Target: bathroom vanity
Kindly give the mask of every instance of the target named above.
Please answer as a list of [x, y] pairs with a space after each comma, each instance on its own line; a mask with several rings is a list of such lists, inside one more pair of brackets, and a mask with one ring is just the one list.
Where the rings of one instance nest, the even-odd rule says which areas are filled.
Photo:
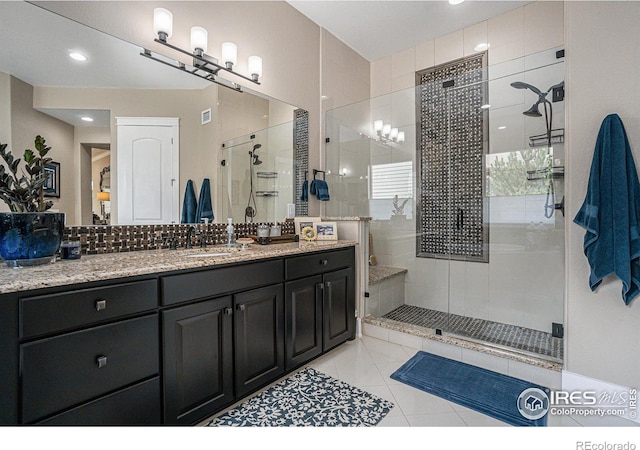
[[355, 336], [355, 241], [322, 242], [292, 243], [236, 249], [163, 250], [89, 256], [73, 261], [59, 261], [50, 266], [18, 269], [0, 268], [0, 424], [84, 425], [115, 425], [194, 424]]

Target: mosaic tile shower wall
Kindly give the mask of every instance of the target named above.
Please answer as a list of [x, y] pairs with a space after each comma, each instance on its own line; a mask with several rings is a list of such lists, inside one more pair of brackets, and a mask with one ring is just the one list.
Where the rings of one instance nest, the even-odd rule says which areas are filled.
[[308, 111], [301, 109], [294, 110], [294, 138], [295, 170], [295, 194], [296, 216], [308, 216], [308, 202], [304, 202], [300, 200], [302, 192], [302, 185], [308, 172], [309, 137], [308, 133], [309, 115]]
[[487, 96], [484, 72], [486, 57], [485, 53], [417, 72], [416, 104], [418, 109], [417, 145], [418, 176], [417, 257], [447, 258], [488, 263], [488, 227], [484, 191], [484, 157], [488, 149], [487, 111], [480, 107], [486, 103]]

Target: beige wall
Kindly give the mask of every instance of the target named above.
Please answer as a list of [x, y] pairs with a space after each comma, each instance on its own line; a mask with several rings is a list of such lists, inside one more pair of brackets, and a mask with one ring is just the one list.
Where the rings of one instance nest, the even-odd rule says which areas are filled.
[[[251, 89], [309, 111], [310, 167], [320, 167], [321, 162], [320, 155], [320, 28], [285, 2], [242, 1], [184, 2], [162, 2], [174, 14], [174, 32], [170, 42], [188, 49], [190, 27], [197, 24], [209, 30], [209, 55], [218, 56], [221, 43], [228, 40], [235, 42], [238, 47], [238, 72], [245, 73], [248, 55], [258, 54], [263, 58], [263, 77], [259, 86], [250, 85]], [[89, 2], [72, 1], [68, 2], [42, 2], [45, 7], [86, 24], [131, 42], [165, 53], [165, 48], [153, 43], [153, 8], [157, 6], [157, 2]]]
[[10, 75], [0, 72], [0, 144], [7, 144], [9, 149], [12, 149], [11, 140], [11, 130], [10, 91]]
[[[39, 134], [45, 138], [47, 145], [53, 147], [48, 156], [61, 164], [60, 175], [61, 179], [60, 188], [60, 198], [48, 198], [54, 202], [52, 209], [67, 213], [66, 223], [75, 223], [75, 215], [73, 211], [73, 206], [76, 201], [76, 193], [74, 185], [69, 180], [73, 178], [74, 168], [72, 154], [69, 150], [73, 147], [73, 127], [59, 120], [35, 110], [32, 108], [34, 87], [14, 77], [10, 77], [11, 140], [12, 144], [11, 149], [14, 156], [22, 158], [23, 151], [28, 148], [34, 150], [34, 137]], [[9, 209], [2, 203], [1, 208]]]
[[638, 75], [640, 71], [640, 54], [638, 54], [640, 2], [572, 2], [566, 2], [565, 16], [567, 60], [567, 138], [568, 142], [567, 163], [567, 218], [566, 235], [567, 257], [566, 269], [567, 283], [567, 346], [566, 369], [571, 372], [617, 384], [633, 387], [640, 385], [640, 360], [636, 351], [640, 346], [640, 299], [636, 298], [628, 307], [621, 300], [621, 281], [611, 277], [604, 281], [595, 294], [588, 287], [589, 267], [583, 252], [583, 239], [585, 230], [571, 222], [584, 200], [592, 157], [599, 127], [605, 116], [611, 113], [620, 114], [626, 129], [636, 164], [640, 168], [640, 91], [638, 87]]

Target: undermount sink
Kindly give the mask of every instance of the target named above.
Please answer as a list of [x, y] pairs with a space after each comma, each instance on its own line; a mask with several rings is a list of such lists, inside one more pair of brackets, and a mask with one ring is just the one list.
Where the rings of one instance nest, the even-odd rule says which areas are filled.
[[196, 258], [215, 257], [228, 256], [229, 254], [230, 253], [222, 252], [213, 252], [211, 253], [198, 253], [194, 254], [186, 255], [186, 257]]

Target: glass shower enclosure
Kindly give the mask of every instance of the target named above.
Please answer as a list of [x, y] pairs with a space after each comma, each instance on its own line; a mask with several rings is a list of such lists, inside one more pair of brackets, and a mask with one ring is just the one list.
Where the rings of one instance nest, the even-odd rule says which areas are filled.
[[484, 53], [416, 73], [416, 87], [327, 111], [325, 168], [332, 195], [325, 212], [327, 216], [370, 216], [374, 255], [380, 266], [405, 270], [402, 296], [383, 291], [381, 296], [366, 298], [362, 320], [378, 324], [400, 324], [467, 339], [558, 362], [563, 361], [564, 281], [564, 66], [561, 48], [552, 50], [487, 67]]

